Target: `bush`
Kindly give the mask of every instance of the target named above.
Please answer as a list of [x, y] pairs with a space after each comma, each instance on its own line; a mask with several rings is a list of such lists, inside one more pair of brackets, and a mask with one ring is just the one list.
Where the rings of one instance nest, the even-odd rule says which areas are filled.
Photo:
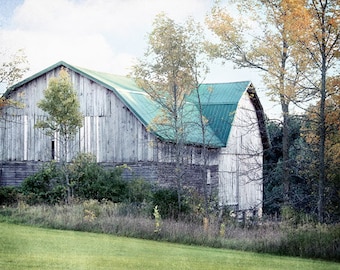
[[115, 202], [122, 202], [128, 198], [127, 182], [123, 180], [121, 176], [122, 172], [122, 167], [117, 167], [112, 170], [107, 170], [97, 163], [96, 162], [96, 158], [91, 154], [79, 154], [72, 162], [69, 167], [70, 175], [70, 180], [74, 197], [87, 200], [92, 199], [100, 201], [106, 199]]
[[122, 168], [118, 167], [112, 170], [106, 170], [101, 166], [95, 162], [95, 156], [87, 154], [80, 154], [66, 167], [66, 171], [60, 168], [57, 163], [53, 162], [47, 164], [39, 171], [35, 174], [25, 179], [21, 186], [22, 192], [28, 204], [53, 204], [65, 201], [67, 194], [67, 187], [64, 174], [68, 175], [73, 198], [84, 200], [94, 199], [99, 201], [106, 199], [115, 202], [119, 202], [126, 201], [128, 197], [128, 183], [121, 178]]
[[158, 210], [162, 218], [175, 218], [177, 219], [181, 214], [185, 214], [189, 212], [190, 212], [190, 208], [187, 202], [187, 200], [185, 200], [185, 195], [181, 196], [181, 208], [179, 211], [178, 198], [178, 194], [176, 189], [170, 188], [162, 188], [164, 189], [159, 189], [154, 192], [153, 197], [153, 202], [154, 206], [158, 206]]
[[135, 179], [128, 182], [128, 202], [132, 202], [138, 204], [140, 204], [144, 202], [152, 202], [153, 198], [153, 196], [154, 186], [150, 183], [142, 179]]
[[6, 186], [1, 186], [0, 189], [0, 205], [12, 205], [17, 203], [19, 194], [18, 188], [14, 187]]
[[43, 203], [48, 204], [53, 204], [58, 203], [66, 199], [67, 191], [65, 184], [63, 183], [61, 171], [58, 168], [56, 162], [51, 162], [46, 164], [42, 169], [35, 174], [28, 177], [24, 180], [21, 186], [21, 191], [28, 204], [39, 204]]

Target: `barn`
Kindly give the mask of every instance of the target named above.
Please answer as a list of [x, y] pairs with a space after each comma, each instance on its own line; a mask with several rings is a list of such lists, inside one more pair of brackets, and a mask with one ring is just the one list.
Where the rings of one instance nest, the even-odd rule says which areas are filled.
[[[20, 102], [25, 105], [21, 107], [7, 107], [3, 109], [0, 126], [1, 154], [1, 185], [17, 185], [26, 177], [38, 169], [42, 164], [58, 157], [58, 141], [53, 137], [46, 136], [40, 129], [34, 128], [36, 122], [46, 117], [45, 113], [37, 107], [37, 102], [43, 98], [43, 93], [52, 77], [57, 77], [61, 68], [67, 68], [75, 90], [77, 91], [84, 120], [83, 126], [70, 146], [69, 152], [69, 160], [78, 153], [91, 153], [95, 155], [98, 162], [108, 166], [127, 164], [129, 168], [124, 173], [125, 178], [140, 177], [161, 185], [169, 186], [173, 184], [175, 175], [174, 141], [169, 131], [160, 127], [153, 129], [149, 127], [162, 108], [155, 101], [129, 77], [119, 76], [74, 66], [64, 62], [59, 62], [9, 88], [3, 96]], [[254, 87], [250, 81], [207, 84], [200, 85], [199, 89], [186, 97], [186, 108], [189, 121], [181, 158], [181, 162], [185, 168], [184, 186], [195, 188], [200, 192], [207, 187], [211, 194], [216, 193], [220, 204], [231, 206], [237, 210], [262, 209], [263, 187], [263, 152], [269, 145], [264, 120], [264, 112]], [[203, 132], [198, 123], [198, 113], [203, 113], [207, 124]], [[206, 176], [203, 183], [199, 175], [203, 166]], [[203, 147], [207, 149], [206, 162], [203, 161]]]

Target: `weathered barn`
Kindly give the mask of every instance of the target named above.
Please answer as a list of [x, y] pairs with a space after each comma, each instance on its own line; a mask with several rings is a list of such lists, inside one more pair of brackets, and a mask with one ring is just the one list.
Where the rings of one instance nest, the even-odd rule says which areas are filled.
[[[74, 88], [78, 94], [84, 119], [84, 125], [79, 131], [69, 151], [69, 158], [80, 152], [94, 153], [98, 161], [109, 166], [120, 164], [128, 164], [131, 169], [125, 172], [125, 178], [138, 176], [163, 185], [171, 185], [174, 175], [173, 141], [167, 132], [160, 129], [151, 131], [148, 127], [159, 112], [160, 108], [145, 91], [137, 87], [132, 79], [73, 66], [62, 61], [12, 86], [4, 95], [8, 98], [19, 101], [25, 105], [23, 108], [8, 107], [3, 110], [0, 128], [1, 152], [1, 185], [15, 185], [21, 182], [23, 178], [37, 169], [40, 163], [49, 161], [58, 157], [58, 141], [54, 138], [46, 136], [42, 131], [34, 127], [35, 123], [46, 116], [37, 106], [37, 102], [43, 98], [43, 92], [47, 87], [50, 78], [57, 77], [62, 66], [68, 69]], [[264, 121], [264, 113], [253, 85], [248, 81], [231, 83], [203, 84], [199, 88], [202, 112], [207, 122], [203, 140], [202, 130], [197, 123], [198, 108], [197, 93], [188, 96], [186, 105], [191, 121], [185, 141], [185, 153], [182, 157], [186, 170], [186, 176], [183, 184], [202, 190], [204, 185], [218, 192], [220, 205], [231, 205], [238, 209], [261, 209], [263, 196], [262, 181], [263, 150], [268, 144]], [[208, 148], [208, 161], [206, 169], [206, 183], [198, 182], [198, 176], [202, 163], [202, 143]]]

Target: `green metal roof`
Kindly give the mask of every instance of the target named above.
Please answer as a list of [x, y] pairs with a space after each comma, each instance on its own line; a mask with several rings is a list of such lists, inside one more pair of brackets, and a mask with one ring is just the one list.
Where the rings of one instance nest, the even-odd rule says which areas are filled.
[[192, 94], [187, 98], [198, 105], [198, 93], [199, 95], [202, 106], [203, 115], [208, 119], [208, 123], [211, 128], [216, 136], [226, 145], [229, 135], [234, 118], [238, 103], [241, 97], [251, 84], [250, 81], [243, 81], [239, 82], [225, 83], [205, 84], [201, 84], [197, 92], [193, 91]]
[[[198, 90], [201, 101], [203, 114], [208, 121], [206, 129], [205, 143], [211, 147], [222, 147], [226, 145], [237, 106], [240, 99], [244, 92], [248, 89], [250, 82], [246, 81], [244, 82], [209, 84], [201, 84]], [[30, 81], [60, 66], [64, 66], [92, 80], [114, 92], [145, 126], [149, 126], [160, 111], [160, 105], [151, 99], [149, 95], [143, 90], [138, 88], [134, 80], [128, 77], [115, 75], [91, 70], [70, 65], [64, 62], [58, 62], [58, 63], [36, 74], [13, 86], [4, 94], [7, 95], [12, 91]], [[199, 145], [203, 143], [202, 131], [199, 124], [200, 115], [198, 107], [197, 91], [193, 91], [187, 98], [187, 102], [184, 109], [185, 121], [188, 125], [189, 134], [186, 138], [186, 143]], [[169, 130], [166, 126], [158, 126], [154, 132], [160, 139], [168, 141], [173, 141], [173, 131]]]

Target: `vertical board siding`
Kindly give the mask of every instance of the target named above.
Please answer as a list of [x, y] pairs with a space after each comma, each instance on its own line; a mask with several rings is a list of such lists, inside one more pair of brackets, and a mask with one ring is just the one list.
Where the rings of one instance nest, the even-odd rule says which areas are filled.
[[[69, 159], [79, 152], [87, 152], [96, 155], [98, 162], [122, 162], [157, 161], [174, 162], [172, 145], [162, 144], [158, 148], [154, 135], [150, 134], [136, 117], [113, 92], [81, 75], [69, 70], [74, 89], [77, 91], [80, 103], [80, 109], [84, 116], [84, 122], [74, 140], [69, 145]], [[9, 108], [7, 112], [5, 138], [5, 145], [9, 145], [7, 150], [3, 149], [2, 159], [7, 160], [25, 160], [48, 161], [52, 156], [51, 144], [53, 138], [45, 135], [41, 129], [33, 128], [37, 121], [42, 120], [48, 115], [36, 106], [43, 97], [43, 92], [48, 86], [48, 81], [59, 73], [58, 69], [46, 73], [22, 86], [11, 94], [11, 98], [22, 102], [26, 106], [21, 109]], [[186, 146], [188, 155], [182, 157], [190, 164], [203, 164], [198, 149], [201, 147]], [[60, 144], [55, 140], [55, 153], [58, 157]], [[27, 149], [25, 153], [23, 149]]]
[[219, 195], [221, 204], [234, 205], [239, 209], [261, 208], [262, 200], [262, 160], [263, 148], [258, 124], [255, 109], [246, 91], [240, 100], [237, 109], [229, 136], [228, 142], [226, 147], [220, 150], [219, 170]]
[[[75, 90], [77, 91], [80, 103], [80, 109], [84, 116], [83, 127], [79, 129], [78, 133], [73, 141], [69, 143], [68, 159], [70, 159], [79, 152], [87, 152], [96, 155], [98, 162], [136, 162], [140, 160], [149, 161], [154, 161], [155, 155], [152, 142], [155, 138], [149, 135], [146, 129], [136, 117], [122, 102], [113, 92], [81, 75], [71, 70], [69, 73]], [[37, 121], [44, 119], [47, 115], [37, 107], [37, 103], [43, 98], [43, 92], [48, 86], [48, 81], [53, 77], [58, 76], [59, 68], [46, 73], [22, 86], [12, 93], [10, 98], [19, 101], [26, 105], [22, 109], [8, 108], [7, 112], [7, 116], [1, 124], [6, 127], [2, 129], [2, 160], [22, 160], [49, 161], [52, 156], [51, 142], [52, 138], [45, 135], [41, 129], [33, 128]], [[60, 145], [56, 140], [56, 155], [58, 155]]]

